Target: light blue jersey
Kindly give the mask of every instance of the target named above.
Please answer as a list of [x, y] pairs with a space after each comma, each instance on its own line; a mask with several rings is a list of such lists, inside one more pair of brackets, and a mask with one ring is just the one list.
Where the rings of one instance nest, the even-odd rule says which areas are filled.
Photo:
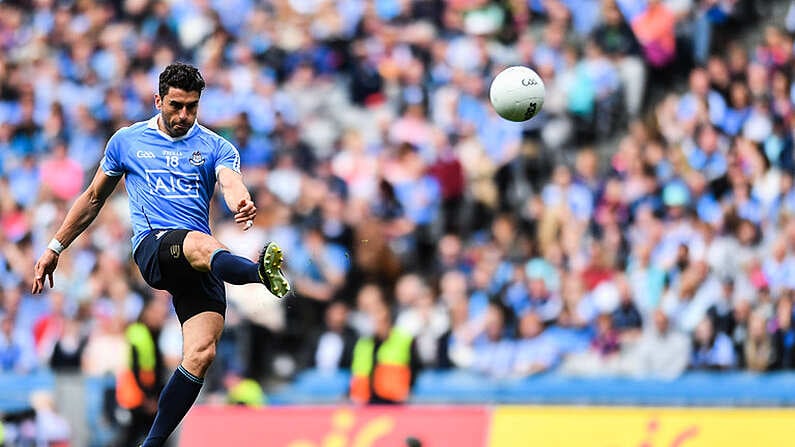
[[228, 141], [204, 127], [195, 123], [183, 137], [173, 138], [158, 129], [158, 115], [147, 121], [139, 122], [119, 130], [109, 140], [100, 167], [109, 176], [125, 175], [133, 232], [132, 242], [133, 252], [144, 237], [153, 229], [181, 229], [194, 230], [209, 234], [209, 203], [215, 187], [217, 173], [223, 166], [240, 173], [240, 158], [237, 149]]

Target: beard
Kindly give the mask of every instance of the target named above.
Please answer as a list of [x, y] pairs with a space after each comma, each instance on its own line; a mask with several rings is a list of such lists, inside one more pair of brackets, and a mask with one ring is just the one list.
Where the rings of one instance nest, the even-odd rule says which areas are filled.
[[183, 136], [187, 133], [191, 126], [189, 122], [182, 122], [176, 121], [169, 124], [169, 132], [172, 137], [179, 137]]

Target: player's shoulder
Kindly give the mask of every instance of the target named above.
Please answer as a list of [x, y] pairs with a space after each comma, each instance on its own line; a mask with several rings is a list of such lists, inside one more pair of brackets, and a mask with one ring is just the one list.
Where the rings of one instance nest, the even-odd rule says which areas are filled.
[[220, 147], [226, 144], [233, 146], [231, 142], [222, 136], [218, 134], [212, 130], [208, 128], [203, 125], [197, 123], [198, 131], [199, 136], [204, 140], [208, 142], [214, 143], [215, 147]]
[[226, 139], [212, 130], [201, 124], [197, 123], [198, 131], [202, 137], [218, 141], [227, 141]]
[[112, 138], [126, 139], [139, 136], [147, 129], [148, 121], [141, 121], [132, 124], [128, 126], [121, 127], [115, 132]]

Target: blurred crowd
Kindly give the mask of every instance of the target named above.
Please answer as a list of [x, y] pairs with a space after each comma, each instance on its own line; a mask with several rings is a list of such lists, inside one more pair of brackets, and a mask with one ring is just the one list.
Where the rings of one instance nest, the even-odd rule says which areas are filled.
[[[198, 119], [234, 143], [241, 153], [243, 174], [259, 208], [255, 227], [243, 233], [220, 200], [212, 208], [214, 234], [236, 253], [254, 258], [267, 239], [284, 246], [295, 295], [282, 304], [268, 299], [259, 287], [230, 287], [227, 324], [207, 389], [220, 392], [241, 378], [288, 379], [303, 368], [348, 368], [356, 336], [373, 332], [371, 309], [384, 302], [394, 310], [395, 324], [414, 335], [421, 367], [470, 369], [494, 377], [526, 376], [554, 369], [562, 374], [676, 377], [686, 369], [745, 369], [757, 371], [795, 368], [795, 328], [792, 323], [795, 294], [795, 242], [793, 33], [795, 13], [781, 27], [760, 19], [772, 2], [745, 0], [539, 0], [520, 1], [454, 0], [91, 1], [0, 1], [0, 371], [23, 373], [40, 368], [110, 375], [126, 364], [125, 326], [136, 321], [146, 299], [168, 301], [170, 296], [147, 287], [131, 260], [127, 200], [121, 186], [90, 229], [61, 256], [53, 288], [41, 296], [29, 295], [33, 263], [96, 168], [108, 137], [118, 128], [154, 116], [153, 98], [158, 72], [174, 59], [196, 63], [207, 80]], [[486, 101], [489, 81], [500, 69], [517, 63], [535, 68], [544, 80], [548, 94], [541, 114], [527, 123], [514, 123], [498, 118]], [[181, 353], [179, 325], [171, 314], [158, 337], [168, 368], [177, 366]], [[751, 26], [764, 31], [749, 44], [742, 33]]]

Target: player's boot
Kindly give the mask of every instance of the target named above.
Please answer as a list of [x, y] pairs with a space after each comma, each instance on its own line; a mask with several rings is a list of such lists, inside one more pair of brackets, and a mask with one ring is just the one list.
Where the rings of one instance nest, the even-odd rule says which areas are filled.
[[265, 246], [260, 254], [258, 262], [258, 274], [260, 280], [272, 294], [280, 298], [284, 297], [290, 290], [290, 284], [281, 269], [283, 261], [283, 256], [282, 249], [274, 242], [268, 242]]

